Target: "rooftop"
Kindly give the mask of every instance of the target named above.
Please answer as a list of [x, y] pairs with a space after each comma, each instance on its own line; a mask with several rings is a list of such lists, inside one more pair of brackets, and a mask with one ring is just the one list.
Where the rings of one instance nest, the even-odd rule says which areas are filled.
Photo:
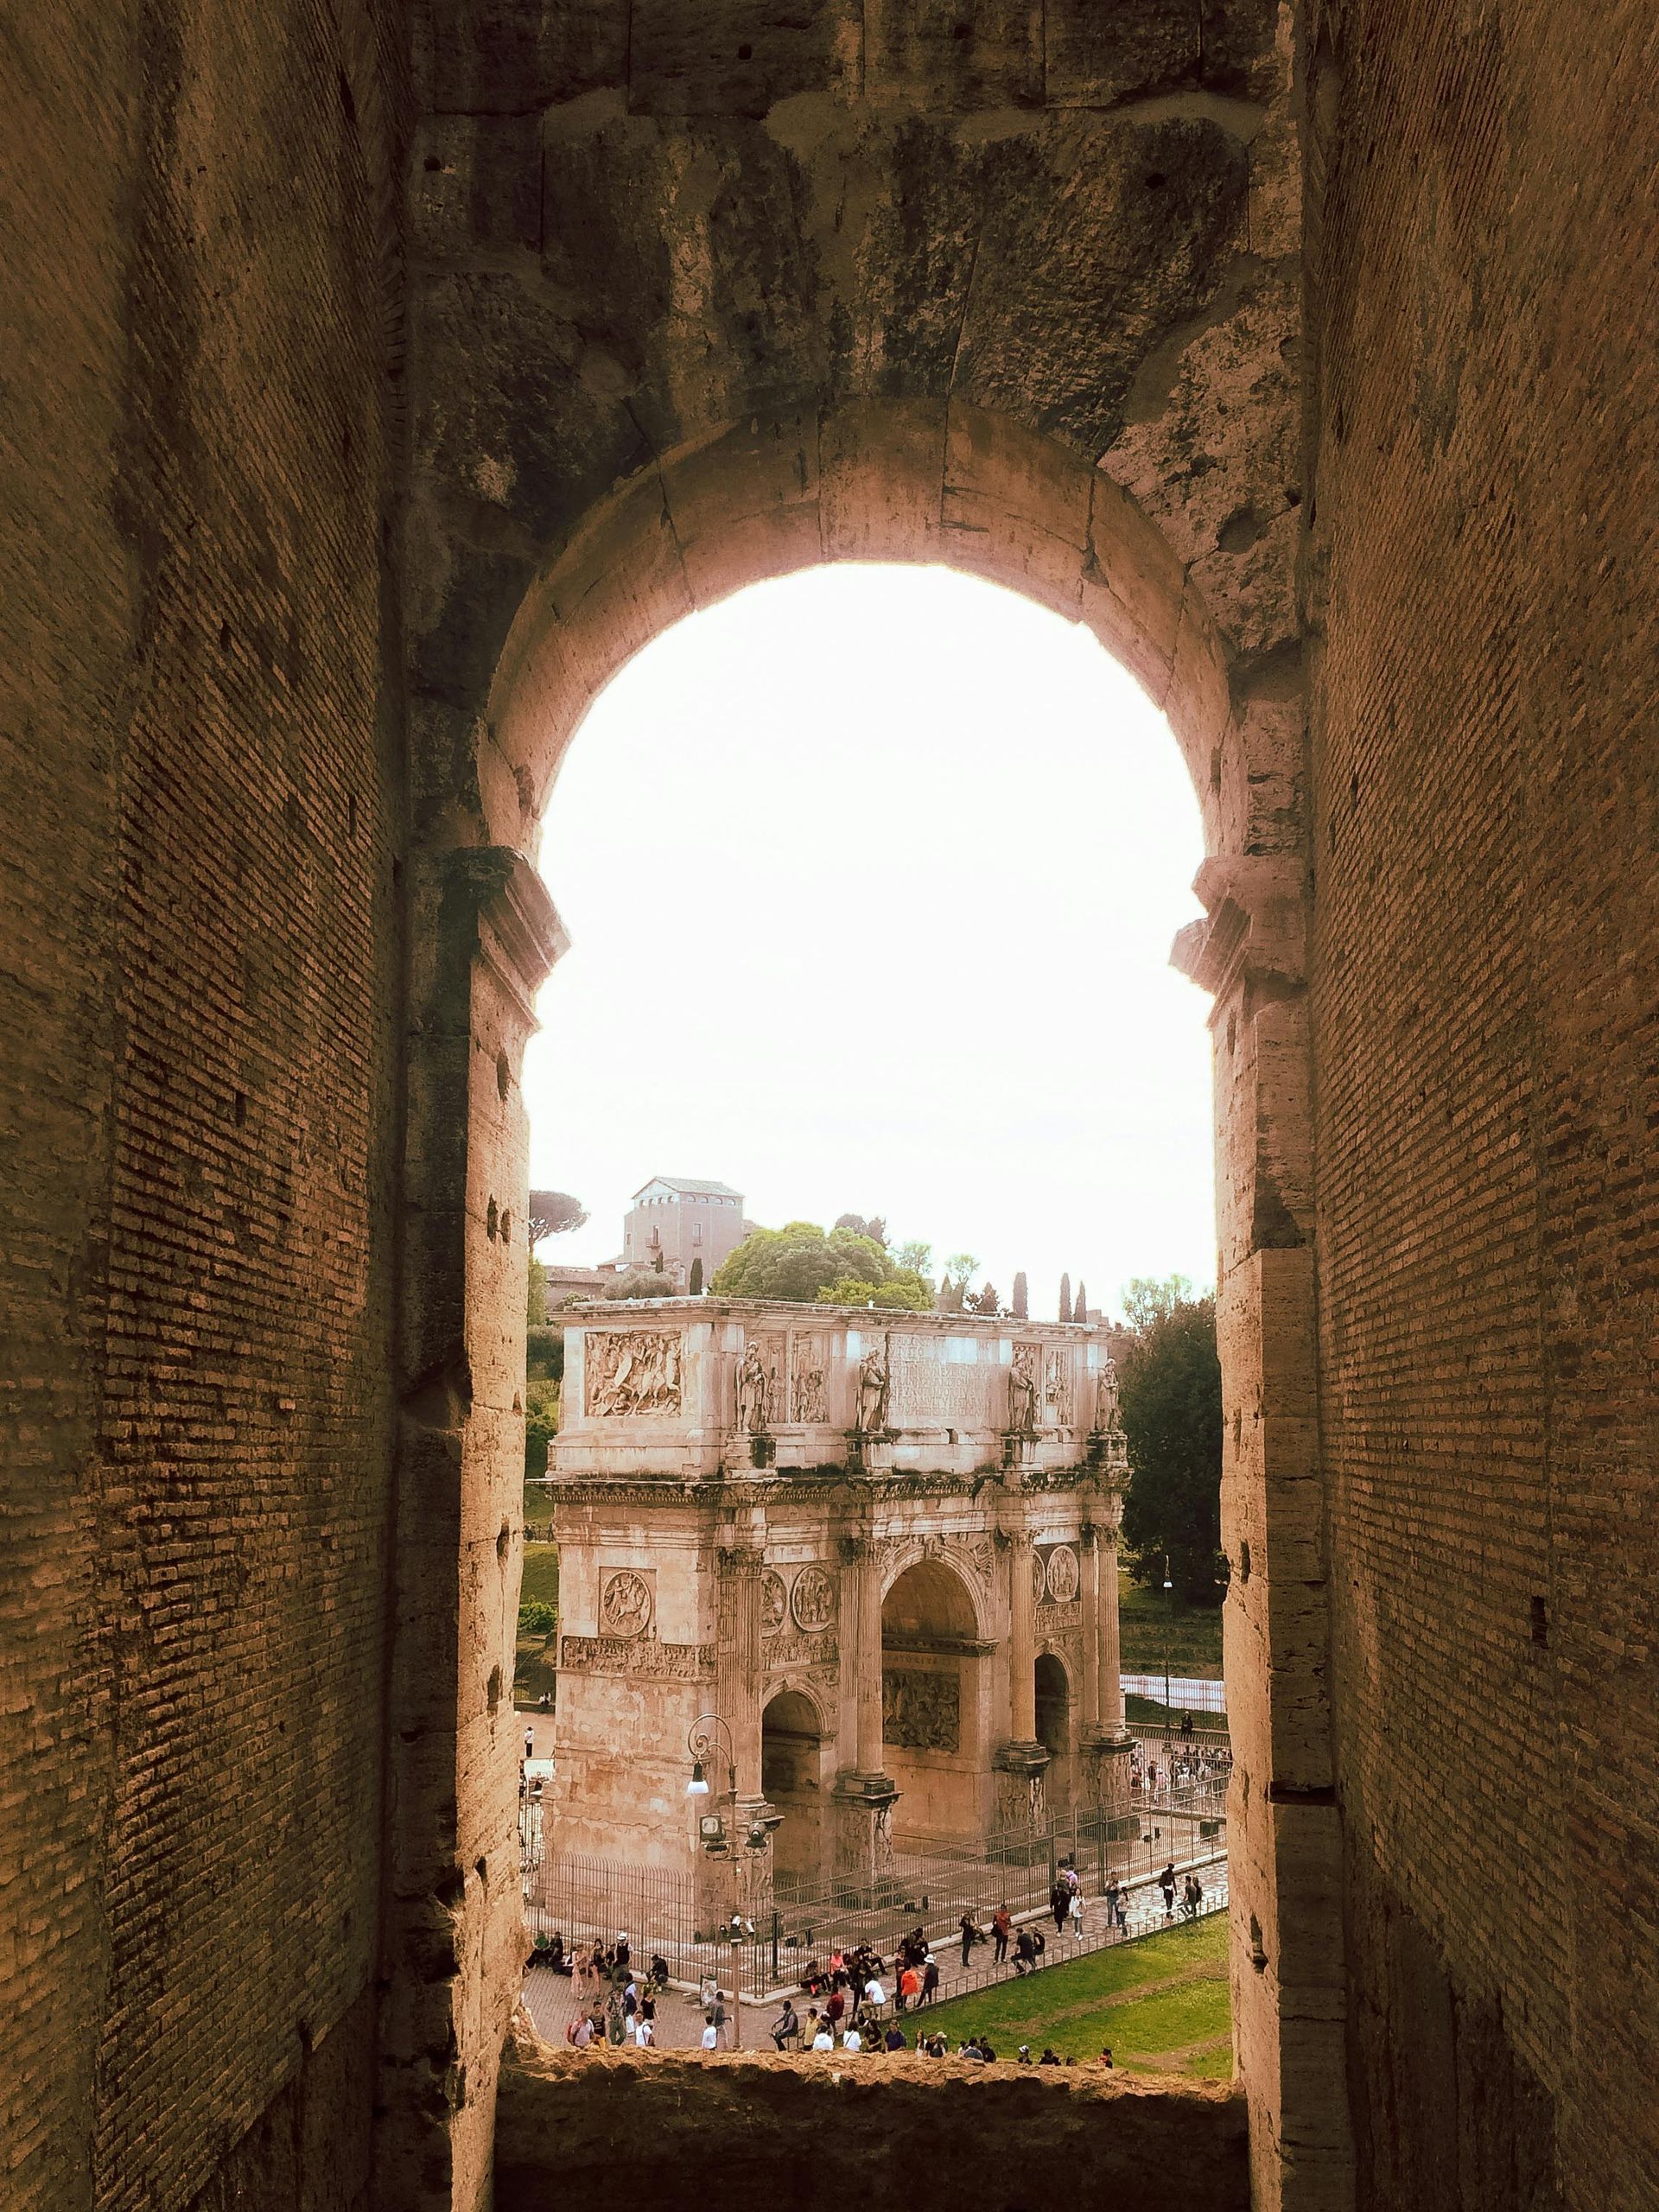
[[636, 1199], [654, 1185], [661, 1185], [683, 1195], [715, 1195], [740, 1198], [743, 1195], [721, 1181], [662, 1175], [654, 1175], [632, 1195]]

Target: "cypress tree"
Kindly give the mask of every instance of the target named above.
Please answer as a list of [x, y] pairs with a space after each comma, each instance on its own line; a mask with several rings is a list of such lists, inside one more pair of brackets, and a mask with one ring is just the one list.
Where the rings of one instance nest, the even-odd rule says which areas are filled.
[[1012, 1311], [1014, 1318], [1022, 1320], [1028, 1319], [1028, 1294], [1027, 1276], [1024, 1271], [1019, 1271], [1014, 1277], [1012, 1298]]
[[1086, 1323], [1088, 1317], [1086, 1288], [1084, 1281], [1080, 1279], [1073, 1304], [1072, 1319], [1078, 1323]]
[[1072, 1306], [1069, 1273], [1063, 1273], [1060, 1283], [1058, 1319], [1063, 1323], [1069, 1322], [1071, 1318]]
[[696, 1296], [702, 1294], [703, 1283], [703, 1263], [700, 1255], [692, 1261], [690, 1277], [689, 1290], [690, 1295]]

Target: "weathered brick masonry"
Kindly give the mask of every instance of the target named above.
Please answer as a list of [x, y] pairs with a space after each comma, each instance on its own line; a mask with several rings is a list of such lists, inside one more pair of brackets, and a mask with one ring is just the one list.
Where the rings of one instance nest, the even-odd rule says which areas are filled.
[[1656, 727], [1656, 248], [1653, 87], [1659, 41], [1647, 5], [1420, 7], [1357, 0], [1326, 10], [1313, 96], [1322, 142], [1313, 262], [1318, 454], [1306, 582], [1313, 625], [1314, 961], [1323, 1401], [1335, 1607], [1334, 1679], [1355, 2006], [1352, 2055], [1363, 2202], [1381, 2208], [1639, 2207], [1659, 2192], [1656, 1760], [1659, 1757], [1659, 1652], [1653, 1632], [1659, 1320], [1659, 730]]
[[[519, 1526], [525, 1125], [517, 1077], [533, 990], [561, 937], [527, 859], [563, 744], [597, 686], [665, 624], [745, 582], [825, 557], [950, 560], [1090, 623], [1163, 704], [1195, 778], [1211, 855], [1182, 961], [1215, 994], [1234, 1733], [1235, 1986], [1255, 2202], [1305, 2212], [1623, 2212], [1654, 2201], [1657, 1681], [1652, 1636], [1659, 992], [1656, 974], [1654, 23], [1638, 0], [1550, 11], [1538, 0], [1179, 0], [949, 10], [924, 0], [43, 0], [8, 17], [0, 605], [4, 1539], [0, 1584], [0, 2192], [9, 2210], [482, 2212], [518, 1939], [509, 1680]], [[511, 2079], [499, 2135], [507, 2203], [550, 2201], [537, 2131], [550, 2120], [596, 2160], [632, 2077], [608, 2063]], [[760, 2096], [755, 2173], [821, 2125], [815, 2092]], [[640, 2095], [695, 2164], [712, 2152], [665, 2063]], [[919, 2120], [877, 2067], [860, 2089], [874, 2156]], [[1222, 2191], [1237, 2186], [1236, 2109], [1203, 2093]], [[1008, 2125], [980, 2082], [935, 2126]], [[1043, 2135], [1058, 2171], [1100, 2116]]]
[[394, 485], [389, 385], [396, 304], [386, 64], [371, 15], [359, 5], [118, 4], [12, 10], [4, 34], [7, 106], [4, 616], [4, 1402], [7, 1424], [0, 2196], [9, 2208], [353, 2205], [366, 2174], [383, 1764], [400, 950], [393, 874], [402, 839], [401, 718], [384, 584]]

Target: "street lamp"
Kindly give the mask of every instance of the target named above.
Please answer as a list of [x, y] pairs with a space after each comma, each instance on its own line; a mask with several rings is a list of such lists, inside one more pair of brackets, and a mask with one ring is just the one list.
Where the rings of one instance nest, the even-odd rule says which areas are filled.
[[[732, 1870], [732, 1911], [729, 1923], [735, 1927], [733, 2001], [734, 2048], [741, 2048], [741, 1878], [738, 1838], [738, 1783], [731, 1730], [721, 1716], [706, 1713], [697, 1717], [688, 1733], [688, 1748], [693, 1762], [685, 1795], [691, 1800], [707, 1799], [713, 1794], [708, 1771], [718, 1755], [724, 1764], [728, 1785], [721, 1794], [729, 1800], [729, 1822], [723, 1822], [720, 1815], [708, 1812], [700, 1816], [699, 1830], [703, 1849], [711, 1856], [727, 1855]], [[771, 1821], [758, 1818], [749, 1825], [744, 1845], [756, 1853], [767, 1848], [771, 1827], [778, 1825], [774, 1816]]]
[[1169, 1555], [1165, 1554], [1163, 1588], [1169, 1600], [1165, 1619], [1164, 1649], [1165, 1662], [1165, 1743], [1167, 1785], [1169, 1767], [1173, 1758], [1171, 1660], [1171, 1637], [1174, 1599], [1173, 1581], [1170, 1575]]

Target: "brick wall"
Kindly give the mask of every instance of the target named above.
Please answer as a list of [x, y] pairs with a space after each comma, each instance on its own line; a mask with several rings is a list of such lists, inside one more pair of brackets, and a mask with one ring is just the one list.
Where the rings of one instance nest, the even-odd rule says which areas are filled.
[[3, 1287], [8, 1477], [3, 1651], [4, 2199], [21, 2207], [356, 2204], [365, 2177], [382, 1758], [398, 934], [392, 879], [402, 824], [397, 695], [386, 692], [383, 559], [389, 485], [386, 98], [373, 27], [362, 6], [161, 4], [27, 10], [8, 30], [7, 352], [0, 645], [6, 759], [8, 957]]
[[1317, 469], [1307, 585], [1314, 627], [1315, 1002], [1324, 1423], [1330, 1495], [1340, 1786], [1345, 1827], [1362, 2202], [1404, 2211], [1649, 2202], [1659, 2150], [1655, 2114], [1659, 1658], [1651, 1636], [1659, 1276], [1659, 1002], [1652, 956], [1659, 887], [1653, 578], [1659, 482], [1654, 460], [1655, 23], [1638, 0], [1582, 12], [1536, 4], [1361, 0], [1330, 10], [1313, 79]]

